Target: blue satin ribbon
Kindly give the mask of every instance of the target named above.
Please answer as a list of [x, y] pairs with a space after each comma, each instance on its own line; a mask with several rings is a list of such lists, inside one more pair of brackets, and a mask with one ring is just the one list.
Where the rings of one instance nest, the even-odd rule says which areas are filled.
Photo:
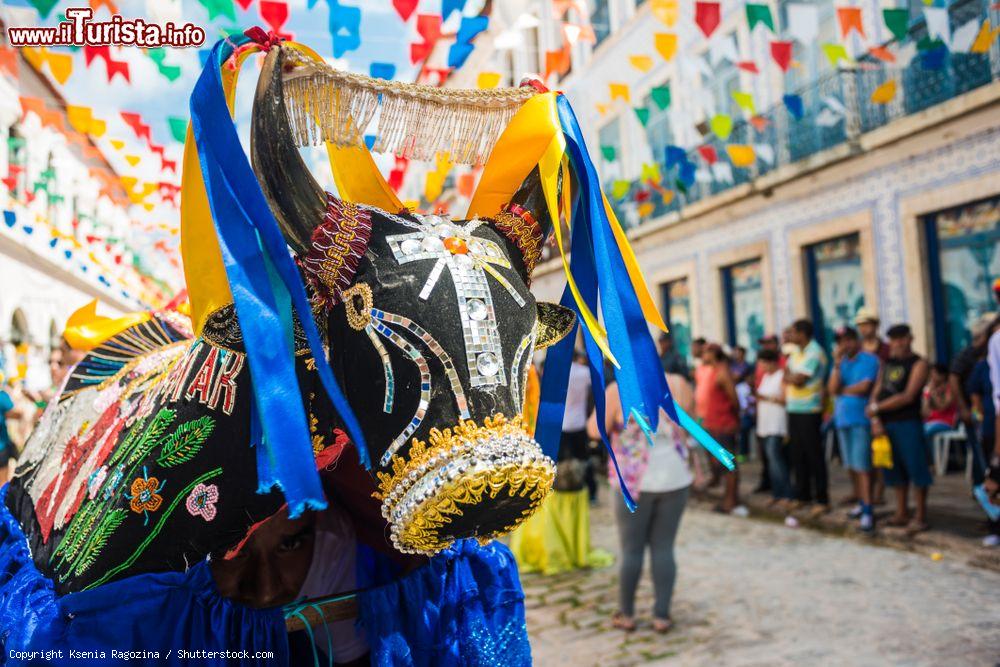
[[[358, 450], [360, 460], [368, 467], [369, 460], [361, 429], [328, 364], [298, 270], [241, 145], [225, 99], [220, 70], [231, 53], [232, 45], [222, 40], [216, 44], [191, 97], [192, 124], [208, 198], [247, 353], [257, 414], [262, 428], [262, 449], [257, 458], [271, 464], [259, 483], [282, 488], [292, 517], [298, 516], [304, 509], [324, 509], [326, 505], [315, 463], [304, 402], [295, 371], [294, 344], [287, 325], [290, 320], [289, 303], [295, 309], [313, 354], [320, 380]], [[277, 279], [272, 281], [269, 269]]]
[[[596, 170], [588, 154], [582, 132], [570, 105], [563, 95], [557, 98], [557, 109], [577, 187], [572, 217], [571, 270], [584, 301], [593, 312], [600, 311], [612, 352], [620, 364], [615, 373], [623, 414], [641, 417], [635, 420], [649, 437], [658, 427], [660, 409], [690, 433], [696, 440], [729, 469], [733, 469], [733, 458], [704, 429], [674, 403], [646, 321], [606, 213]], [[550, 453], [558, 444], [569, 370], [575, 338], [572, 334], [550, 349], [546, 358], [536, 436], [546, 452]], [[626, 505], [633, 511], [635, 503], [622, 477], [605, 428], [605, 414], [603, 356], [594, 339], [584, 330], [584, 341], [588, 355], [599, 430], [617, 472]], [[577, 310], [577, 306], [566, 289], [561, 303]]]

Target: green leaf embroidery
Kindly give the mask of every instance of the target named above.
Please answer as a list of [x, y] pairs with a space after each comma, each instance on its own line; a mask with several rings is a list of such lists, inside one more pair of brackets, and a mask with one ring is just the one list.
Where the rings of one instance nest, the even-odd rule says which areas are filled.
[[180, 425], [174, 433], [167, 439], [157, 460], [157, 464], [163, 467], [171, 467], [188, 461], [196, 455], [214, 430], [215, 420], [207, 415]]
[[128, 457], [126, 461], [126, 465], [132, 465], [139, 461], [143, 460], [154, 447], [172, 423], [176, 417], [176, 411], [164, 408], [157, 413], [149, 427], [147, 428], [142, 437]]
[[128, 513], [125, 509], [116, 509], [103, 517], [74, 567], [72, 572], [77, 576], [83, 574], [93, 563], [98, 557], [111, 536], [124, 520]]

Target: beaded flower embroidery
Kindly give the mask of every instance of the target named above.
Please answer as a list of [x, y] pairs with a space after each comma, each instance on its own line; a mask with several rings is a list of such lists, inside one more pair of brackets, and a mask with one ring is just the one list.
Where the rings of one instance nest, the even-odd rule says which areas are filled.
[[158, 510], [164, 500], [160, 494], [166, 482], [161, 482], [155, 477], [149, 477], [145, 465], [142, 477], [137, 477], [132, 483], [130, 487], [131, 494], [124, 494], [130, 501], [130, 508], [134, 513], [144, 513], [144, 525], [148, 525], [149, 513]]
[[215, 503], [219, 500], [219, 494], [218, 487], [214, 484], [209, 484], [199, 483], [192, 490], [186, 500], [186, 507], [188, 512], [193, 516], [200, 516], [206, 521], [211, 521], [215, 518], [217, 511]]

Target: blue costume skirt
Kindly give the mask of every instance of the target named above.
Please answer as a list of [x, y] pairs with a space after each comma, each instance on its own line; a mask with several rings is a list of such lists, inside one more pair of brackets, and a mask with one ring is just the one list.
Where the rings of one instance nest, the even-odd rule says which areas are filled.
[[[207, 562], [201, 562], [186, 571], [137, 575], [90, 590], [58, 596], [50, 580], [36, 569], [20, 527], [3, 502], [6, 486], [0, 493], [0, 665], [72, 665], [89, 664], [156, 665], [288, 665], [288, 641], [281, 609], [252, 609], [226, 599], [218, 593]], [[434, 557], [429, 563], [400, 579], [359, 594], [361, 617], [374, 665], [530, 665], [530, 651], [525, 624], [523, 596], [514, 559], [505, 546], [495, 542], [483, 547], [468, 539]]]

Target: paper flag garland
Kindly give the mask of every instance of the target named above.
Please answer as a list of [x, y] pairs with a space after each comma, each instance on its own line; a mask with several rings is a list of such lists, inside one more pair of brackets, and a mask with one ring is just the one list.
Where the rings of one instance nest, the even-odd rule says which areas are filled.
[[907, 8], [896, 8], [892, 9], [883, 9], [882, 14], [885, 25], [893, 35], [897, 41], [902, 41], [906, 39], [908, 35], [909, 21], [909, 12]]
[[289, 7], [287, 2], [283, 0], [279, 1], [273, 0], [260, 0], [259, 7], [260, 15], [262, 19], [269, 27], [273, 31], [279, 36], [285, 39], [292, 39], [292, 35], [283, 31], [283, 27], [289, 18]]
[[650, 115], [650, 110], [645, 107], [635, 107], [634, 111], [636, 115], [643, 127], [646, 127], [648, 123]]
[[233, 0], [197, 0], [208, 12], [208, 18], [210, 22], [220, 16], [223, 16], [234, 22], [236, 21], [235, 9], [233, 4]]
[[125, 142], [121, 140], [115, 139], [111, 139], [110, 142], [113, 147], [117, 150], [121, 150], [125, 147]]
[[779, 41], [775, 40], [770, 42], [770, 49], [772, 58], [783, 72], [787, 72], [790, 66], [792, 58], [793, 44], [791, 41]]
[[570, 70], [571, 64], [571, 52], [567, 43], [562, 49], [554, 51], [546, 51], [545, 58], [545, 66], [544, 79], [548, 80], [553, 73], [565, 74]]
[[654, 63], [651, 57], [647, 55], [629, 55], [628, 59], [631, 65], [638, 70], [642, 72], [647, 72], [652, 69]]
[[992, 43], [1000, 32], [1000, 28], [995, 30], [991, 28], [991, 24], [989, 19], [985, 19], [979, 32], [970, 49], [970, 53], [984, 54], [988, 52]]
[[718, 159], [718, 156], [715, 148], [710, 145], [703, 145], [697, 149], [702, 158], [707, 164], [712, 165], [716, 163]]
[[661, 56], [667, 61], [672, 60], [677, 50], [677, 35], [673, 33], [656, 33], [654, 36], [654, 46]]
[[679, 17], [679, 0], [651, 0], [651, 11], [656, 18], [669, 27], [673, 27], [676, 24]]
[[753, 95], [750, 93], [739, 91], [732, 91], [732, 98], [740, 108], [752, 115], [755, 113], [755, 109]]
[[610, 100], [620, 99], [626, 102], [630, 102], [630, 88], [627, 84], [621, 83], [608, 83]]
[[658, 163], [652, 162], [654, 163], [644, 163], [641, 167], [641, 180], [648, 183], [659, 183], [662, 179], [662, 177]]
[[380, 62], [374, 62], [370, 64], [370, 69], [369, 73], [372, 78], [375, 78], [387, 80], [392, 80], [396, 72], [396, 64]]
[[695, 22], [706, 38], [710, 37], [720, 23], [721, 15], [719, 2], [699, 2], [695, 2]]
[[601, 145], [601, 152], [604, 159], [609, 162], [612, 162], [616, 159], [617, 153], [616, 147], [613, 145]]
[[455, 11], [462, 12], [466, 3], [466, 0], [442, 0], [442, 6], [441, 15], [443, 20], [447, 20], [451, 13]]
[[874, 104], [887, 104], [895, 97], [896, 91], [896, 83], [894, 79], [890, 79], [877, 87], [873, 92], [870, 99]]
[[836, 43], [825, 43], [821, 47], [825, 56], [827, 57], [832, 67], [836, 68], [842, 59], [846, 62], [850, 62], [850, 59], [844, 45]]
[[660, 110], [665, 110], [671, 105], [671, 91], [669, 86], [664, 85], [662, 86], [655, 87], [650, 90], [650, 96], [653, 101]]
[[773, 20], [769, 6], [765, 4], [756, 4], [748, 3], [745, 6], [747, 20], [750, 31], [753, 31], [756, 25], [760, 23], [764, 25], [773, 33], [775, 33], [775, 29]]
[[796, 119], [801, 119], [804, 115], [804, 106], [802, 98], [798, 95], [794, 94], [785, 94], [783, 97], [783, 103], [790, 114]]
[[58, 4], [58, 0], [29, 0], [29, 2], [39, 13], [42, 18], [47, 18], [54, 6]]
[[409, 20], [416, 9], [419, 2], [419, 0], [393, 0], [392, 3], [393, 6], [404, 22]]
[[755, 161], [755, 154], [752, 146], [746, 145], [731, 144], [726, 147], [730, 159], [733, 165], [737, 167], [750, 167]]
[[736, 63], [736, 65], [740, 70], [748, 72], [754, 74], [759, 74], [759, 70], [755, 62], [751, 61], [741, 61]]
[[872, 56], [884, 62], [891, 63], [897, 62], [893, 53], [886, 46], [877, 46], [872, 48], [868, 51]]
[[677, 165], [684, 163], [687, 159], [687, 155], [685, 149], [679, 146], [671, 144], [665, 145], [664, 154], [664, 163], [667, 169], [670, 169]]
[[949, 45], [951, 40], [949, 9], [941, 7], [924, 7], [924, 13], [928, 34], [932, 40], [936, 38], [941, 40], [945, 45]]
[[176, 117], [168, 117], [167, 120], [171, 134], [175, 141], [181, 143], [185, 142], [188, 123], [187, 119]]
[[628, 193], [631, 187], [631, 183], [629, 181], [620, 179], [612, 182], [611, 194], [614, 199], [621, 199]]
[[338, 0], [327, 0], [329, 7], [329, 30], [332, 36], [333, 44], [333, 54], [335, 58], [341, 58], [345, 52], [356, 50], [361, 44], [360, 32], [361, 12], [360, 7], [341, 5]]
[[501, 74], [498, 72], [480, 72], [477, 78], [477, 87], [481, 89], [491, 89], [497, 87], [501, 79]]
[[17, 79], [19, 76], [17, 51], [13, 48], [0, 47], [0, 71], [6, 71], [12, 78]]
[[733, 122], [731, 117], [726, 114], [717, 114], [711, 118], [710, 123], [711, 130], [720, 140], [727, 140], [731, 133]]
[[440, 16], [425, 14], [417, 14], [416, 29], [418, 34], [423, 38], [423, 42], [412, 43], [410, 46], [411, 62], [414, 64], [427, 58], [430, 54], [434, 45], [441, 36], [441, 26], [442, 20]]
[[474, 17], [463, 17], [456, 36], [456, 41], [449, 50], [448, 59], [448, 67], [460, 68], [474, 49], [471, 42], [477, 35], [487, 29], [489, 21], [488, 16], [476, 16]]
[[860, 37], [864, 38], [865, 36], [863, 25], [862, 12], [860, 7], [837, 7], [836, 10], [840, 31], [841, 39], [846, 39], [852, 30], [858, 33]]
[[130, 166], [135, 166], [139, 164], [140, 160], [140, 156], [134, 155], [125, 155], [124, 157]]

